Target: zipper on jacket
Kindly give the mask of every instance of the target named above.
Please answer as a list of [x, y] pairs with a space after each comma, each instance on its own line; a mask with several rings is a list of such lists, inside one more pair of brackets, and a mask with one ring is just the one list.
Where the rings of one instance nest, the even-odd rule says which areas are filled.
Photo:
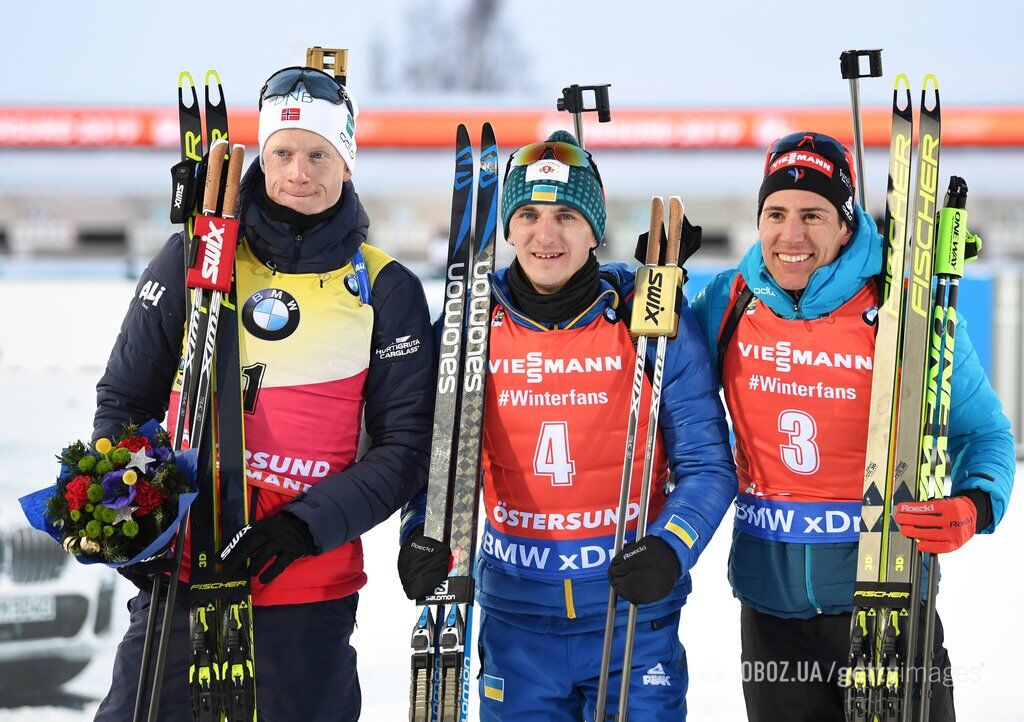
[[813, 606], [818, 614], [822, 614], [822, 610], [818, 604], [814, 596], [811, 579], [811, 555], [810, 553], [811, 545], [805, 543], [804, 547], [805, 557], [805, 587], [809, 603]]
[[290, 272], [292, 273], [296, 273], [300, 256], [303, 239], [302, 234], [297, 234], [295, 237], [295, 241], [293, 257]]

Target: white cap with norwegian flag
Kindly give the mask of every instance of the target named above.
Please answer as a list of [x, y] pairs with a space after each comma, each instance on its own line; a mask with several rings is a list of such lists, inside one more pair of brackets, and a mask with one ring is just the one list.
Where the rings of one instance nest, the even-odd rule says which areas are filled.
[[258, 136], [261, 168], [263, 164], [263, 150], [268, 139], [277, 131], [291, 128], [307, 130], [316, 133], [326, 139], [337, 151], [344, 161], [349, 171], [354, 172], [357, 148], [355, 134], [356, 119], [359, 112], [354, 98], [350, 95], [351, 113], [346, 103], [335, 104], [328, 101], [312, 97], [302, 87], [300, 92], [265, 99], [259, 115]]

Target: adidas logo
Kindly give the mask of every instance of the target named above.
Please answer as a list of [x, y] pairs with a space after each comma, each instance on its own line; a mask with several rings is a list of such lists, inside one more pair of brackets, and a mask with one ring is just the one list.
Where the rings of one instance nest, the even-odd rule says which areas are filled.
[[648, 686], [671, 686], [669, 676], [664, 669], [662, 663], [658, 663], [656, 666], [648, 670], [643, 676], [643, 685]]

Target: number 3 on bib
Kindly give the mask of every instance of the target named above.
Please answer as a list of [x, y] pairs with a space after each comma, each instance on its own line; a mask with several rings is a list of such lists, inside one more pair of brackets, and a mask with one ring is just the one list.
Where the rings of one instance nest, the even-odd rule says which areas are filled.
[[538, 476], [550, 477], [552, 486], [571, 486], [575, 472], [575, 463], [570, 456], [568, 425], [566, 421], [548, 421], [541, 424], [534, 460], [534, 473]]
[[816, 435], [816, 423], [813, 417], [803, 411], [793, 410], [785, 410], [780, 413], [778, 421], [778, 432], [788, 435], [788, 443], [780, 444], [781, 458], [785, 465], [793, 472], [804, 475], [812, 474], [818, 470], [820, 463], [819, 447], [814, 442]]

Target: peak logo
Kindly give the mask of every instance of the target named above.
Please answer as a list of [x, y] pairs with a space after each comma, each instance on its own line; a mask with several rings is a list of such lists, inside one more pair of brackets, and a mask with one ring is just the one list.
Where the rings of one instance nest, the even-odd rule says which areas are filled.
[[669, 676], [664, 669], [663, 664], [659, 663], [656, 666], [648, 670], [643, 676], [643, 685], [648, 686], [671, 686]]
[[531, 352], [520, 358], [489, 359], [489, 368], [491, 373], [526, 375], [528, 383], [534, 384], [543, 383], [546, 374], [602, 373], [622, 370], [622, 356], [602, 356], [563, 358], [545, 358], [541, 352]]

